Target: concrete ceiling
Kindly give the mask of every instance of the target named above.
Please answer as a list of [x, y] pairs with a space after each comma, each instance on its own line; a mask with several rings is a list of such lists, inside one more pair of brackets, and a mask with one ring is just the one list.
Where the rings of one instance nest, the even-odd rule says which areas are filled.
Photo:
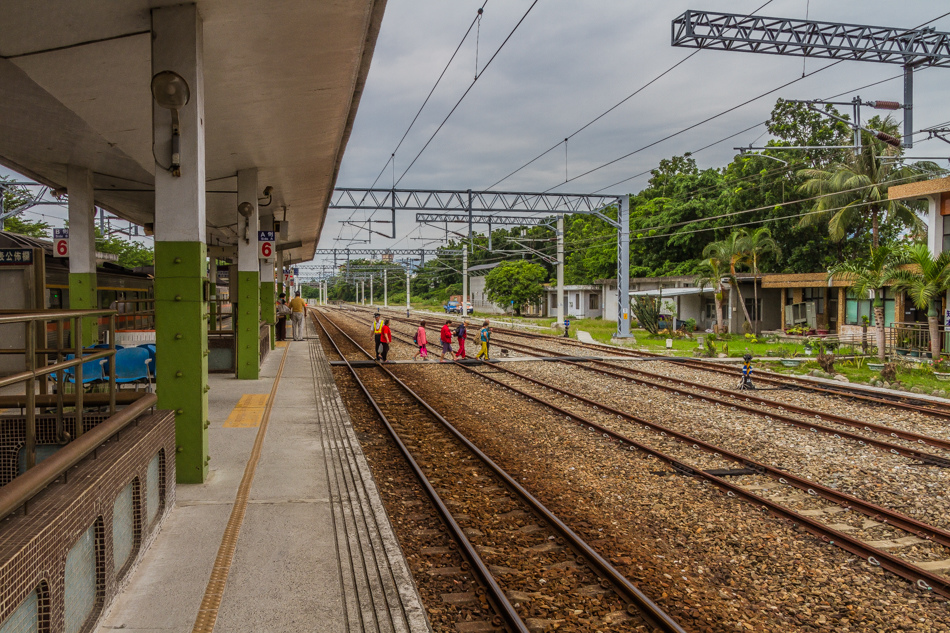
[[[273, 204], [260, 210], [290, 220], [289, 242], [303, 245], [288, 252], [292, 261], [311, 260], [326, 216], [326, 209], [365, 82], [386, 0], [198, 0], [196, 4], [204, 23], [205, 101], [209, 242], [233, 245], [236, 236], [228, 227], [236, 223], [236, 171], [257, 166], [260, 186], [274, 186]], [[134, 0], [4, 0], [0, 34], [0, 163], [51, 186], [65, 187], [67, 163], [88, 167], [95, 172], [96, 202], [119, 216], [144, 225], [154, 219], [153, 189], [155, 165], [152, 155], [150, 9], [179, 2]]]

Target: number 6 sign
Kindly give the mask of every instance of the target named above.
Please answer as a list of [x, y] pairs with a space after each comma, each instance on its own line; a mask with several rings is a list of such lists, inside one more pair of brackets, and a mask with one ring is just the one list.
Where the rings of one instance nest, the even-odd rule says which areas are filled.
[[69, 257], [69, 249], [68, 240], [69, 234], [68, 229], [54, 229], [54, 257]]
[[269, 260], [274, 257], [275, 245], [275, 231], [258, 231], [259, 253], [259, 259], [265, 260]]

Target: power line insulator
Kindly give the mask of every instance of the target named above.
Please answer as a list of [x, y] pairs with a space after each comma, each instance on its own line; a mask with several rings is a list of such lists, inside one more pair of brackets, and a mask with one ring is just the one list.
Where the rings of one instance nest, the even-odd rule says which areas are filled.
[[902, 107], [900, 103], [893, 101], [883, 101], [880, 100], [876, 101], [872, 101], [867, 104], [876, 109], [891, 110], [897, 110]]
[[883, 132], [877, 132], [875, 135], [877, 139], [895, 147], [900, 147], [901, 145], [900, 140], [893, 136]]

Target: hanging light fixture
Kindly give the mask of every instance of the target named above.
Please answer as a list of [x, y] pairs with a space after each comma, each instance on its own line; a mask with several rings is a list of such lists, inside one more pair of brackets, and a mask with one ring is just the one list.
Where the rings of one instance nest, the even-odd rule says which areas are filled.
[[184, 78], [172, 71], [161, 71], [154, 75], [151, 82], [151, 90], [156, 104], [171, 111], [172, 119], [171, 164], [167, 169], [174, 177], [180, 177], [180, 131], [179, 110], [190, 101], [190, 89]]

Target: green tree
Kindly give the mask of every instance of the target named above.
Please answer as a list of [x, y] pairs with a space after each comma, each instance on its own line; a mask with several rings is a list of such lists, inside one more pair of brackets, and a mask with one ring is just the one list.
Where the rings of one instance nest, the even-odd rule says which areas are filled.
[[544, 292], [543, 282], [547, 279], [547, 273], [542, 266], [523, 260], [512, 262], [504, 262], [492, 270], [486, 278], [486, 290], [489, 300], [503, 308], [513, 306], [515, 314], [520, 316], [522, 306], [528, 303], [540, 300], [543, 296]]
[[877, 330], [876, 334], [879, 359], [885, 360], [884, 311], [884, 304], [883, 300], [884, 290], [898, 276], [901, 259], [900, 252], [887, 246], [870, 247], [870, 255], [867, 259], [845, 261], [833, 266], [829, 271], [829, 279], [846, 281], [850, 286], [850, 294], [859, 300], [872, 295], [874, 313]]
[[17, 216], [12, 216], [4, 219], [4, 230], [30, 237], [41, 239], [50, 237], [50, 225], [44, 221], [36, 221], [24, 220]]
[[105, 237], [96, 226], [95, 235], [96, 251], [118, 255], [117, 264], [127, 268], [131, 268], [154, 265], [154, 252], [152, 248], [130, 239], [119, 238], [111, 235]]
[[724, 296], [724, 288], [722, 282], [722, 278], [726, 276], [727, 269], [723, 267], [722, 263], [716, 258], [707, 258], [701, 265], [697, 271], [699, 275], [698, 283], [701, 290], [708, 286], [713, 288], [716, 313], [716, 329], [718, 333], [723, 331], [723, 323], [722, 304]]
[[893, 275], [895, 290], [906, 292], [918, 309], [927, 309], [928, 322], [931, 344], [932, 359], [938, 359], [941, 351], [939, 331], [939, 304], [950, 285], [950, 251], [943, 251], [935, 258], [925, 244], [915, 244], [907, 249], [904, 260], [914, 267], [910, 270], [904, 269], [896, 271]]
[[770, 229], [766, 227], [761, 227], [752, 231], [742, 230], [741, 239], [753, 272], [753, 279], [754, 301], [753, 306], [755, 314], [753, 323], [754, 327], [754, 334], [758, 335], [758, 324], [761, 317], [758, 313], [758, 285], [759, 263], [764, 255], [771, 254], [778, 256], [780, 252], [780, 248], [778, 244], [772, 237]]
[[[919, 179], [935, 172], [936, 165], [900, 166], [894, 158], [900, 155], [901, 149], [877, 139], [869, 133], [861, 131], [862, 151], [824, 169], [819, 168], [803, 169], [798, 173], [808, 179], [801, 187], [801, 191], [811, 196], [823, 196], [814, 202], [812, 210], [816, 212], [800, 219], [803, 226], [826, 221], [831, 240], [838, 242], [856, 232], [866, 231], [869, 222], [873, 248], [881, 245], [881, 223], [887, 221], [908, 228], [918, 236], [923, 232], [923, 226], [912, 205], [901, 201], [888, 201], [887, 191], [890, 185]], [[893, 137], [898, 137], [898, 124], [889, 116], [883, 119], [876, 117], [867, 122], [868, 127]]]
[[732, 233], [725, 239], [708, 244], [703, 252], [704, 257], [715, 262], [717, 267], [721, 270], [726, 271], [732, 291], [738, 299], [747, 322], [752, 323], [741, 292], [737, 278], [737, 267], [745, 263], [748, 257], [748, 253], [745, 242], [741, 233], [737, 231]]

